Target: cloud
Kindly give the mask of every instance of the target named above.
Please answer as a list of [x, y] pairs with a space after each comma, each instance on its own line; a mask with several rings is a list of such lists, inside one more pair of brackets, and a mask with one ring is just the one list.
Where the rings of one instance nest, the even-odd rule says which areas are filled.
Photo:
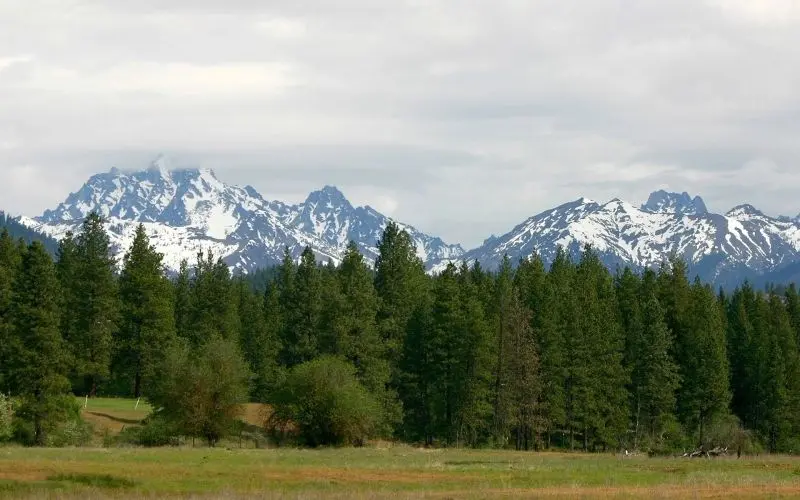
[[705, 195], [712, 209], [725, 210], [746, 200], [769, 213], [796, 214], [800, 209], [794, 194], [800, 130], [800, 11], [791, 0], [638, 2], [629, 0], [538, 1], [422, 0], [397, 1], [247, 0], [103, 0], [28, 0], [24, 10], [13, 0], [0, 0], [0, 153], [2, 210], [36, 215], [78, 188], [88, 174], [118, 165], [143, 166], [160, 151], [173, 154], [189, 163], [212, 166], [225, 181], [252, 185], [268, 196], [298, 199], [324, 184], [337, 184], [355, 201], [391, 211], [400, 219], [446, 239], [474, 246], [491, 233], [502, 233], [531, 214], [581, 196], [602, 200], [618, 196], [638, 205], [651, 190], [666, 186]]

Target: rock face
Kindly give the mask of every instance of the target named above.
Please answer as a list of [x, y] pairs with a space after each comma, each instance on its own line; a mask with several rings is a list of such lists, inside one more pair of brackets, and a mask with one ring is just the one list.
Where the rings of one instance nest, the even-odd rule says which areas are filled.
[[[116, 169], [92, 177], [76, 192], [71, 194], [61, 205], [33, 219], [24, 217], [19, 220], [33, 229], [57, 238], [78, 230], [83, 219], [94, 210], [105, 217], [114, 250], [120, 259], [131, 243], [137, 224], [143, 224], [159, 252], [164, 254], [166, 268], [175, 271], [183, 259], [193, 262], [199, 251], [210, 252], [222, 258], [235, 270], [246, 272], [279, 263], [287, 246], [296, 258], [306, 245], [312, 247], [320, 261], [340, 261], [350, 240], [355, 241], [368, 260], [373, 261], [377, 256], [376, 245], [390, 219], [369, 207], [354, 207], [336, 187], [328, 186], [310, 194], [304, 203], [296, 205], [267, 200], [251, 187], [235, 187], [222, 182], [210, 169], [174, 169], [165, 158], [159, 158], [146, 170], [126, 174]], [[465, 252], [459, 245], [449, 245], [410, 226], [397, 223], [409, 232], [417, 246], [419, 255], [427, 264], [460, 257]]]
[[[618, 199], [602, 204], [583, 198], [533, 216], [502, 236], [489, 239], [480, 247], [466, 253], [462, 259], [481, 262], [485, 267], [495, 268], [507, 253], [513, 262], [537, 252], [547, 262], [551, 262], [560, 245], [576, 257], [586, 245], [591, 245], [600, 255], [606, 265], [613, 270], [620, 266], [630, 266], [634, 268], [657, 267], [672, 255], [682, 258], [690, 264], [690, 273], [721, 286], [729, 286], [768, 275], [781, 282], [781, 271], [800, 261], [800, 223], [798, 219], [768, 217], [750, 205], [741, 205], [723, 215], [710, 213], [700, 197], [657, 191], [650, 195], [648, 202], [639, 208]], [[446, 263], [439, 263], [433, 270], [441, 270]]]

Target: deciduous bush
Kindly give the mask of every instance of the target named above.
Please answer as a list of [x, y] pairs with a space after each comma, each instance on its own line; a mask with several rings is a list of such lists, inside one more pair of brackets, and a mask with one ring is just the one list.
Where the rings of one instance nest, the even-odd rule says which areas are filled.
[[295, 367], [276, 394], [274, 412], [268, 424], [274, 428], [296, 427], [300, 441], [309, 446], [338, 445], [360, 445], [373, 436], [383, 420], [383, 410], [376, 398], [357, 380], [355, 368], [345, 360], [335, 357], [325, 356]]
[[230, 434], [237, 419], [242, 415], [243, 405], [248, 400], [250, 372], [238, 348], [234, 342], [214, 337], [197, 351], [192, 351], [186, 347], [176, 347], [168, 353], [160, 378], [154, 382], [152, 391], [148, 398], [156, 409], [156, 415], [172, 427], [177, 435], [205, 438], [213, 446], [223, 437]]

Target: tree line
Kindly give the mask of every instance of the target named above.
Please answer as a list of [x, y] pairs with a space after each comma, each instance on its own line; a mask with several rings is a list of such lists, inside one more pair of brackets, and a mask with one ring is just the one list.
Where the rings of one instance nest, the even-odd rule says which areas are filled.
[[101, 217], [91, 214], [78, 234], [65, 237], [54, 260], [41, 244], [15, 241], [6, 231], [0, 237], [0, 391], [17, 401], [15, 415], [33, 443], [43, 444], [64, 418], [63, 401], [73, 396], [111, 395], [148, 398], [171, 434], [204, 437], [212, 444], [229, 433], [241, 402], [261, 402], [273, 409], [266, 426], [306, 445], [355, 444], [380, 437], [433, 446], [508, 447], [519, 449], [565, 448], [598, 451], [626, 448], [662, 452], [720, 444], [785, 452], [800, 451], [800, 295], [794, 286], [757, 292], [747, 283], [728, 295], [688, 276], [686, 264], [675, 258], [656, 270], [610, 272], [590, 247], [575, 259], [561, 249], [549, 267], [536, 255], [513, 264], [508, 258], [492, 273], [475, 264], [450, 265], [436, 276], [427, 274], [409, 235], [390, 223], [378, 244], [379, 256], [373, 268], [351, 243], [340, 264], [319, 265], [311, 247], [295, 262], [287, 251], [281, 265], [249, 277], [232, 276], [226, 264], [206, 253], [191, 264], [184, 262], [177, 276], [170, 276], [141, 226], [121, 263], [113, 260]]

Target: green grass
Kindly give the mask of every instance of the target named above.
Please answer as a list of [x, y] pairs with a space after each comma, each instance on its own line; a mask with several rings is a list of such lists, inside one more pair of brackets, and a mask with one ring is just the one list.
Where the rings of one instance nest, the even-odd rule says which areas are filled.
[[179, 498], [202, 496], [241, 498], [252, 496], [272, 498], [496, 498], [543, 496], [555, 498], [630, 497], [665, 498], [785, 498], [800, 496], [800, 459], [788, 457], [707, 460], [634, 458], [603, 455], [446, 450], [430, 451], [401, 446], [387, 449], [266, 450], [186, 449], [38, 449], [0, 448], [0, 497], [53, 498], [139, 498], [165, 495]]
[[76, 398], [82, 409], [86, 405], [86, 411], [125, 412], [135, 412], [140, 413], [145, 417], [152, 411], [152, 407], [143, 399], [139, 402], [138, 409], [136, 406], [136, 399], [116, 398], [91, 398], [87, 400], [81, 396]]

